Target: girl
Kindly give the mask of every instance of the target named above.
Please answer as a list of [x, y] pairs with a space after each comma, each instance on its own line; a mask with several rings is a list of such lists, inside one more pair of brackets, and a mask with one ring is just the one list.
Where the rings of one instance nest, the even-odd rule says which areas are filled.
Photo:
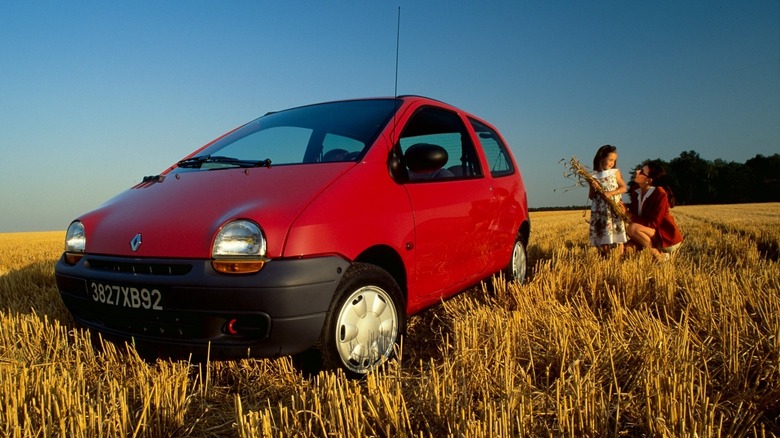
[[600, 188], [590, 187], [589, 197], [592, 201], [590, 227], [590, 242], [592, 246], [598, 247], [604, 256], [608, 253], [611, 247], [615, 246], [619, 253], [623, 254], [623, 244], [627, 242], [627, 236], [624, 222], [610, 207], [606, 198], [610, 198], [620, 205], [621, 195], [628, 190], [620, 172], [616, 167], [617, 157], [616, 147], [611, 145], [604, 145], [598, 149], [593, 161], [594, 177], [600, 184]]

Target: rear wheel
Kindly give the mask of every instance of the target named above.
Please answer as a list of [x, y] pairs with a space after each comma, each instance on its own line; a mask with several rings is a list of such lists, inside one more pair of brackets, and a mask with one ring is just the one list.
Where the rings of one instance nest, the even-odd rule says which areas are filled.
[[324, 369], [342, 368], [353, 377], [364, 375], [390, 358], [405, 326], [405, 307], [400, 289], [393, 277], [383, 269], [371, 264], [355, 263], [348, 270], [343, 277], [328, 314], [319, 345], [322, 356]]
[[505, 275], [508, 281], [517, 280], [520, 284], [525, 280], [527, 265], [527, 256], [525, 246], [522, 240], [518, 238], [515, 242], [514, 245], [511, 258], [509, 263], [505, 269]]

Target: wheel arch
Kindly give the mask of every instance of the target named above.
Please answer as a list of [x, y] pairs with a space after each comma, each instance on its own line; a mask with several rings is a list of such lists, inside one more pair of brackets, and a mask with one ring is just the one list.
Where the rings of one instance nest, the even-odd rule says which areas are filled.
[[406, 271], [404, 263], [400, 255], [390, 247], [382, 245], [376, 245], [362, 252], [359, 256], [355, 258], [354, 262], [368, 263], [380, 267], [389, 273], [396, 281], [402, 293], [405, 300], [408, 300]]
[[524, 246], [527, 248], [529, 242], [530, 236], [530, 227], [531, 229], [530, 219], [527, 218], [521, 223], [517, 234], [517, 238], [521, 240]]

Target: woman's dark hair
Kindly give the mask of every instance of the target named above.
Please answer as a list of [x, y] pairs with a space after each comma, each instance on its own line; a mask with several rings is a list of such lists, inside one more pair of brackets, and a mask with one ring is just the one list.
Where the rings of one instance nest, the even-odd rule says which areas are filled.
[[667, 182], [666, 172], [663, 166], [657, 162], [653, 161], [649, 161], [644, 164], [648, 167], [649, 172], [649, 176], [652, 180], [655, 187], [662, 187], [667, 194], [670, 207], [674, 207], [676, 202], [674, 194]]
[[[616, 147], [611, 145], [603, 145], [598, 149], [596, 154], [593, 160], [593, 171], [600, 171], [604, 170], [601, 164], [604, 159], [608, 157], [609, 154], [616, 152]], [[617, 162], [614, 164], [617, 165]]]

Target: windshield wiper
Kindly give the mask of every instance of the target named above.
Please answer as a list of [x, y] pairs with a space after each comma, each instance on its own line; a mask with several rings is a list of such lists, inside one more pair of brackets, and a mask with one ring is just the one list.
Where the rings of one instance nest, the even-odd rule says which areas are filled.
[[201, 167], [202, 163], [210, 158], [209, 154], [204, 156], [200, 156], [192, 157], [181, 160], [177, 163], [177, 167], [188, 168], [197, 168]]
[[198, 156], [185, 159], [178, 162], [176, 166], [184, 168], [201, 168], [204, 163], [216, 163], [245, 168], [252, 167], [271, 167], [271, 159], [259, 160], [260, 161], [251, 160], [243, 160], [231, 157], [206, 155], [204, 156]]

